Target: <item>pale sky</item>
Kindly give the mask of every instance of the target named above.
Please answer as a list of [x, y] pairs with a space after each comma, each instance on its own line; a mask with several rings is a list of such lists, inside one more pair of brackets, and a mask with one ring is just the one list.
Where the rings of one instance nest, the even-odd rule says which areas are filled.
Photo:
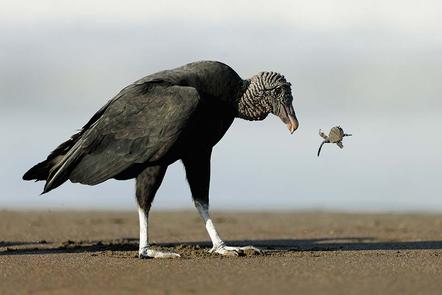
[[[110, 181], [95, 187], [67, 184], [40, 198], [43, 183], [22, 182], [21, 176], [32, 165], [44, 159], [50, 151], [81, 127], [97, 109], [126, 85], [148, 74], [197, 60], [212, 59], [226, 62], [244, 78], [264, 70], [281, 71], [293, 85], [294, 105], [301, 124], [295, 135], [290, 135], [283, 124], [273, 117], [254, 123], [237, 120], [214, 150], [211, 202], [214, 209], [309, 209], [407, 211], [442, 211], [440, 173], [442, 166], [442, 138], [438, 135], [442, 120], [442, 23], [440, 19], [442, 2], [434, 1], [50, 1], [3, 1], [0, 10], [0, 132], [0, 208], [54, 208], [135, 209], [133, 181]], [[155, 209], [193, 208], [181, 164], [177, 163], [170, 168], [154, 204]], [[321, 141], [317, 129], [327, 129], [339, 123], [355, 136], [346, 140], [344, 150], [325, 145], [319, 160], [315, 154]]]
[[21, 23], [56, 22], [66, 23], [84, 21], [109, 23], [116, 22], [142, 23], [167, 20], [196, 22], [200, 21], [217, 22], [237, 21], [245, 22], [284, 23], [288, 25], [317, 29], [326, 29], [376, 26], [386, 29], [393, 29], [405, 31], [419, 31], [440, 32], [442, 25], [440, 21], [442, 6], [441, 1], [379, 0], [365, 1], [343, 0], [326, 0], [304, 1], [278, 0], [274, 1], [256, 0], [251, 1], [241, 0], [230, 1], [220, 0], [206, 1], [202, 0], [180, 1], [172, 1], [168, 0], [158, 1], [128, 0], [124, 1], [110, 0], [83, 0], [77, 1], [43, 0], [37, 1], [3, 0], [0, 12], [0, 23]]

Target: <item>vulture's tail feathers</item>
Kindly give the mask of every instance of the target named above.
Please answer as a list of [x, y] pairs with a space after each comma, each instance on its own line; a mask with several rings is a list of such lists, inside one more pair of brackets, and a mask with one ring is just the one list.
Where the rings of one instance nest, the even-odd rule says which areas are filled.
[[117, 96], [116, 98], [110, 100], [99, 110], [93, 116], [79, 132], [75, 134], [68, 140], [59, 145], [54, 151], [50, 153], [46, 160], [38, 164], [33, 167], [23, 175], [23, 180], [47, 180], [42, 195], [59, 186], [67, 180], [69, 179], [69, 175], [83, 155], [81, 151], [82, 137], [89, 129], [93, 127], [113, 101], [119, 98], [121, 96]]
[[61, 160], [62, 156], [66, 154], [78, 140], [80, 137], [81, 131], [71, 136], [70, 139], [62, 143], [54, 150], [50, 153], [46, 160], [43, 161], [34, 166], [23, 175], [23, 180], [34, 180], [38, 181], [43, 180], [47, 180], [51, 169]]
[[73, 162], [73, 155], [75, 154], [75, 158], [78, 158], [77, 153], [73, 152], [78, 150], [78, 144], [81, 133], [81, 132], [75, 134], [68, 140], [59, 145], [54, 151], [50, 153], [46, 160], [39, 163], [34, 166], [23, 175], [23, 180], [33, 180], [37, 181], [46, 180], [46, 184], [43, 193], [45, 193], [54, 188], [60, 185], [68, 179], [68, 176], [65, 169]]
[[50, 169], [51, 169], [54, 164], [54, 159], [50, 159], [52, 160], [46, 160], [37, 164], [34, 166], [23, 175], [23, 180], [33, 180], [37, 181], [46, 180], [49, 174]]
[[42, 194], [44, 194], [55, 188], [59, 186], [69, 179], [69, 175], [75, 165], [81, 157], [81, 141], [78, 141], [68, 152], [67, 154], [63, 155], [61, 159], [57, 164], [52, 167], [50, 171], [43, 190]]

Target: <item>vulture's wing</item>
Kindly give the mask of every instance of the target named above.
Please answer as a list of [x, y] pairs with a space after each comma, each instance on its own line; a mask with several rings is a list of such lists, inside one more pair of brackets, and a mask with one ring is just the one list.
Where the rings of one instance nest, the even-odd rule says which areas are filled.
[[143, 85], [136, 85], [126, 88], [108, 105], [99, 118], [85, 130], [81, 136], [50, 174], [46, 184], [44, 193], [58, 186], [68, 179], [74, 182], [92, 185], [100, 183], [115, 176], [134, 165], [146, 163], [161, 159], [170, 149], [185, 129], [197, 106], [200, 98], [196, 88], [157, 83], [147, 83]]

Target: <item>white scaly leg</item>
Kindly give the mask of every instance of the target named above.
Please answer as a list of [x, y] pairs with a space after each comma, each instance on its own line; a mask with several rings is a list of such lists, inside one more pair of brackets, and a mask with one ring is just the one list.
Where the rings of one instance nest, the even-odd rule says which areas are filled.
[[148, 243], [148, 219], [143, 209], [139, 207], [138, 209], [139, 217], [139, 228], [140, 232], [139, 243], [139, 252], [140, 254], [144, 251], [143, 250], [148, 248], [149, 244]]
[[164, 252], [156, 250], [150, 248], [148, 237], [148, 217], [144, 210], [140, 206], [138, 210], [139, 216], [140, 231], [139, 250], [139, 258], [176, 258], [181, 256], [176, 253], [168, 252]]
[[212, 253], [217, 253], [221, 255], [228, 256], [237, 256], [244, 253], [245, 250], [252, 250], [259, 253], [262, 251], [257, 248], [252, 246], [238, 247], [234, 247], [226, 246], [220, 237], [209, 215], [208, 208], [207, 204], [202, 204], [198, 202], [195, 202], [195, 205], [199, 213], [203, 219], [208, 233], [212, 242], [213, 246], [209, 252]]

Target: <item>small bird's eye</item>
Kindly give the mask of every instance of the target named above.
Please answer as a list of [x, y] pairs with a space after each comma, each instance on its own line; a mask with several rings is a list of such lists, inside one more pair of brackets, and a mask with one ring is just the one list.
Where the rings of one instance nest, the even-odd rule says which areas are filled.
[[279, 87], [275, 89], [275, 95], [277, 96], [281, 95], [282, 91], [283, 90]]

